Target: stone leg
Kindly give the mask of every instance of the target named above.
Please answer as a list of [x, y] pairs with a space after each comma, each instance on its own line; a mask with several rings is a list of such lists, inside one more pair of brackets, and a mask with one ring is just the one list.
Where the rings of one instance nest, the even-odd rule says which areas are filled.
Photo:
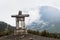
[[19, 21], [16, 21], [16, 29], [19, 29]]
[[19, 30], [18, 32], [19, 26], [19, 22], [16, 18], [16, 29], [14, 31], [14, 35], [18, 34]]
[[27, 34], [27, 31], [25, 25], [25, 21], [21, 21], [21, 25], [23, 30], [24, 30], [25, 34]]

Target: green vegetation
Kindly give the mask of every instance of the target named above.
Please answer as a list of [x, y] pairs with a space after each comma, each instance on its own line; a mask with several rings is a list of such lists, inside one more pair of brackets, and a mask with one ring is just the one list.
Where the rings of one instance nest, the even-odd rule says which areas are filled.
[[0, 37], [3, 36], [11, 34], [15, 28], [8, 24], [4, 22], [0, 21]]
[[13, 32], [9, 30], [5, 30], [5, 31], [0, 32], [0, 37], [3, 36], [9, 35]]
[[27, 29], [28, 33], [41, 36], [47, 37], [56, 38], [60, 39], [60, 34], [56, 33], [50, 33], [45, 30], [41, 32], [38, 31], [28, 30]]

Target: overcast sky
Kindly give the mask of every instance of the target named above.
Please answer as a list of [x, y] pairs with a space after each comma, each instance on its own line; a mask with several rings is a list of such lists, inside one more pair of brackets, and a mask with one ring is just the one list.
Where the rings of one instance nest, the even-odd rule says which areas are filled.
[[29, 24], [30, 23], [37, 20], [38, 17], [38, 19], [42, 16], [40, 15], [39, 14], [39, 9], [37, 9], [41, 6], [48, 6], [57, 7], [55, 8], [60, 9], [60, 0], [0, 0], [0, 21], [3, 21], [11, 25], [15, 26], [15, 19], [10, 16], [14, 14], [18, 14], [19, 9], [20, 10], [23, 11], [23, 15], [25, 13], [30, 15], [29, 19], [27, 18], [26, 24], [27, 24], [29, 20]]

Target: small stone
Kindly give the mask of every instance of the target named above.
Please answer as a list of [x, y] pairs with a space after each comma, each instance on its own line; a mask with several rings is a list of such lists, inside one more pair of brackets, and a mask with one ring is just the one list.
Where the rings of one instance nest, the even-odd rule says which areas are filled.
[[20, 37], [20, 39], [24, 38], [24, 35]]
[[33, 38], [29, 38], [29, 40], [33, 40]]

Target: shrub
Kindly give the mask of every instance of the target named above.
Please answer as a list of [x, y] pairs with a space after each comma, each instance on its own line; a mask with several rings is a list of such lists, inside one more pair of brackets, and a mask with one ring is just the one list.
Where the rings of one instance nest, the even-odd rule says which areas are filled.
[[58, 33], [50, 33], [45, 30], [42, 31], [42, 32], [30, 30], [26, 30], [28, 31], [28, 33], [37, 35], [47, 37], [58, 38], [60, 39], [60, 37]]
[[10, 30], [7, 30], [0, 32], [0, 37], [3, 36], [4, 36], [8, 35], [12, 33]]
[[27, 32], [32, 34], [39, 35], [39, 31], [27, 30]]

